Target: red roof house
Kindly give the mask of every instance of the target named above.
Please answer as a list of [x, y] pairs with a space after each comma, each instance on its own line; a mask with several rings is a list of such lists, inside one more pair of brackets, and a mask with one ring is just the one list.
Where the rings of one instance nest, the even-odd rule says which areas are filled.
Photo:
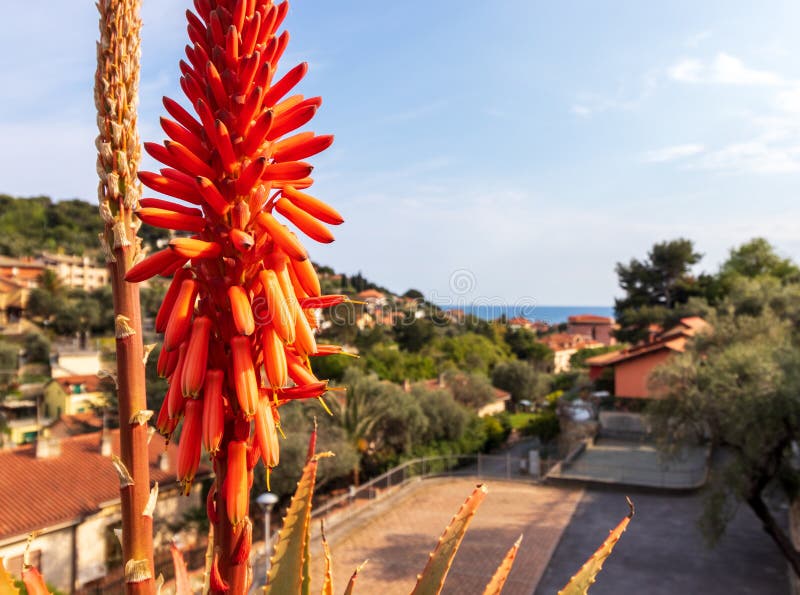
[[596, 380], [609, 366], [614, 372], [614, 391], [616, 396], [627, 398], [657, 398], [650, 389], [648, 384], [653, 371], [674, 353], [683, 353], [689, 340], [697, 334], [710, 330], [710, 326], [700, 317], [688, 317], [680, 320], [679, 324], [655, 336], [653, 340], [622, 351], [604, 354], [588, 359], [586, 363], [590, 366], [590, 378]]

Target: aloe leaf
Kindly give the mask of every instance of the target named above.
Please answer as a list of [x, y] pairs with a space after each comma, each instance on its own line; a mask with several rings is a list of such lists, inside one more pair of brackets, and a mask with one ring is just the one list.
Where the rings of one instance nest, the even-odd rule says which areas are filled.
[[605, 561], [611, 553], [614, 547], [627, 527], [635, 512], [634, 506], [630, 499], [627, 499], [630, 510], [629, 514], [611, 531], [609, 535], [600, 547], [586, 562], [577, 573], [572, 577], [568, 583], [557, 595], [584, 595], [588, 593], [589, 587], [593, 584]]
[[509, 550], [501, 563], [498, 567], [484, 591], [484, 595], [500, 595], [513, 565], [516, 556], [523, 538], [521, 534], [518, 539]]
[[0, 595], [19, 595], [20, 591], [14, 586], [14, 581], [5, 569], [2, 556], [0, 558]]
[[331, 453], [322, 453], [311, 456], [304, 468], [281, 529], [271, 564], [265, 594], [288, 595], [303, 593], [305, 570], [306, 549], [310, 534], [310, 518], [313, 492], [317, 467], [319, 459], [334, 455]]
[[412, 595], [437, 595], [441, 590], [455, 555], [474, 514], [488, 491], [484, 483], [476, 487], [445, 529], [429, 559], [425, 568], [419, 576]]
[[173, 542], [170, 546], [170, 551], [172, 556], [175, 573], [175, 595], [192, 595], [192, 590], [185, 561], [181, 551]]
[[355, 582], [356, 582], [358, 575], [367, 563], [369, 560], [365, 560], [363, 563], [356, 568], [349, 581], [344, 595], [353, 595], [354, 593]]
[[330, 548], [325, 535], [323, 521], [321, 521], [321, 532], [324, 560], [324, 574], [323, 585], [321, 595], [333, 595], [332, 559]]

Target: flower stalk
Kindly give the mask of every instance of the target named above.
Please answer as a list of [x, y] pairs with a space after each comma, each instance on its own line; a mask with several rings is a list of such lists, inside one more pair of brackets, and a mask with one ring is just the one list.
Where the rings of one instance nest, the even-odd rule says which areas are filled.
[[96, 142], [98, 151], [97, 170], [99, 177], [98, 198], [105, 227], [99, 238], [110, 271], [115, 315], [118, 398], [120, 422], [120, 457], [115, 463], [119, 474], [123, 521], [122, 544], [127, 593], [154, 593], [152, 522], [152, 506], [147, 505], [150, 495], [147, 413], [145, 389], [144, 356], [138, 286], [125, 280], [125, 276], [140, 256], [140, 239], [135, 235], [140, 224], [134, 213], [139, 205], [140, 190], [137, 174], [140, 152], [136, 109], [138, 98], [140, 46], [140, 0], [99, 0], [97, 4], [100, 15], [100, 40], [97, 46], [97, 69], [95, 81], [95, 100], [99, 133]]

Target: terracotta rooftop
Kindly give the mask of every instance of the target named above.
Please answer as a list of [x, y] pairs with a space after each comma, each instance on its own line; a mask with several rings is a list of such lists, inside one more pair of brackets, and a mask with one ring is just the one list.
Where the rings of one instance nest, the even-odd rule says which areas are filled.
[[586, 314], [581, 315], [568, 316], [568, 323], [573, 324], [603, 324], [614, 325], [614, 320], [613, 318], [596, 315]]
[[373, 289], [367, 289], [357, 294], [357, 297], [361, 299], [384, 299], [385, 295], [381, 292]]
[[668, 350], [676, 352], [681, 352], [685, 351], [687, 339], [693, 337], [698, 333], [711, 328], [707, 322], [699, 317], [688, 317], [680, 320], [679, 324], [661, 333], [651, 342], [635, 346], [629, 349], [608, 354], [604, 354], [587, 359], [586, 363], [591, 366], [607, 366], [646, 355], [661, 350]]
[[584, 349], [602, 346], [602, 344], [588, 336], [580, 335], [573, 335], [566, 333], [554, 333], [536, 340], [545, 345], [555, 352], [559, 351], [575, 349]]
[[[100, 432], [66, 438], [60, 441], [61, 453], [51, 458], [35, 458], [35, 444], [0, 452], [0, 539], [22, 535], [32, 531], [72, 521], [100, 510], [101, 504], [119, 500], [119, 480], [110, 459], [100, 453]], [[177, 447], [173, 442], [166, 448], [169, 464], [167, 472], [159, 468], [159, 458], [165, 449], [165, 441], [160, 435], [154, 435], [150, 443], [149, 454], [151, 481], [156, 481], [166, 489], [176, 484]], [[119, 454], [119, 430], [111, 430], [112, 452]]]
[[100, 390], [102, 379], [96, 374], [89, 375], [75, 375], [59, 377], [53, 380], [58, 383], [68, 394], [72, 394], [72, 386], [81, 386], [85, 392], [96, 392]]

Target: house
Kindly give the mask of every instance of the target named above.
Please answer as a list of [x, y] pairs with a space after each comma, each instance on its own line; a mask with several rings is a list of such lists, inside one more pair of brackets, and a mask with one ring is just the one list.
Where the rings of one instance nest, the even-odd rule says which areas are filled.
[[388, 303], [387, 296], [383, 293], [374, 289], [367, 289], [356, 294], [356, 300], [366, 303], [366, 310], [371, 313], [375, 311], [376, 308], [384, 308]]
[[554, 354], [554, 359], [552, 369], [553, 373], [560, 373], [570, 371], [570, 360], [571, 356], [580, 350], [594, 348], [604, 346], [598, 341], [593, 339], [589, 336], [579, 335], [575, 335], [567, 333], [555, 333], [536, 339], [539, 343], [543, 344], [552, 350]]
[[44, 420], [39, 417], [37, 411], [38, 399], [18, 398], [20, 399], [6, 398], [0, 405], [0, 419], [4, 430], [0, 437], [0, 446], [9, 447], [34, 442]]
[[54, 379], [96, 375], [101, 371], [101, 351], [89, 349], [81, 350], [68, 345], [57, 345], [51, 363], [51, 374]]
[[90, 291], [101, 288], [109, 284], [109, 274], [106, 267], [97, 265], [93, 259], [86, 257], [48, 253], [41, 253], [40, 259], [44, 266], [55, 273], [58, 278], [65, 286]]
[[642, 399], [655, 397], [648, 384], [653, 371], [660, 365], [666, 362], [672, 354], [684, 352], [688, 341], [699, 333], [708, 332], [711, 328], [701, 317], [688, 317], [680, 320], [677, 325], [654, 336], [651, 340], [622, 351], [605, 354], [590, 358], [586, 362], [590, 369], [590, 378], [596, 380], [608, 367], [614, 370], [614, 392], [617, 397]]
[[[121, 526], [119, 480], [110, 458], [111, 453], [119, 453], [119, 431], [111, 430], [56, 440], [43, 438], [35, 444], [0, 452], [0, 546], [0, 554], [11, 574], [19, 576], [29, 533], [38, 533], [31, 546], [31, 561], [37, 565], [48, 583], [67, 593], [84, 588], [102, 588], [110, 567], [117, 566], [120, 558], [120, 547], [113, 530]], [[154, 518], [157, 524], [180, 523], [185, 512], [202, 505], [200, 481], [196, 481], [188, 497], [181, 496], [176, 479], [177, 445], [165, 445], [163, 438], [154, 435], [149, 446], [150, 479], [159, 484], [159, 494]], [[196, 479], [209, 477], [209, 470], [203, 466]]]
[[106, 397], [101, 388], [101, 380], [95, 373], [86, 375], [79, 375], [61, 376], [53, 379], [45, 385], [42, 412], [47, 417], [57, 418], [63, 415], [69, 416], [83, 413], [103, 407], [106, 403]]
[[581, 315], [568, 316], [567, 327], [567, 333], [571, 335], [577, 335], [588, 336], [606, 346], [616, 344], [616, 340], [613, 335], [616, 325], [613, 318], [588, 314]]

